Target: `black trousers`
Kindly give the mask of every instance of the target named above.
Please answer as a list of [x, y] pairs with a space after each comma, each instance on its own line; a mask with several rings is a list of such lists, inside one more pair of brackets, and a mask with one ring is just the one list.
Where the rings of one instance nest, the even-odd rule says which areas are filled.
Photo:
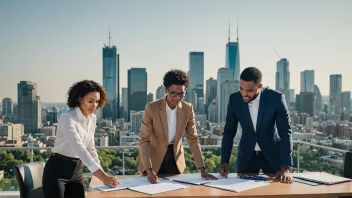
[[268, 163], [265, 159], [263, 154], [260, 150], [259, 152], [253, 151], [253, 153], [251, 159], [246, 168], [244, 172], [245, 173], [252, 173], [259, 174], [261, 168], [263, 173], [276, 173], [276, 171], [272, 169]]
[[82, 165], [82, 161], [78, 159], [69, 157], [62, 155], [58, 154], [54, 154], [50, 156], [50, 157], [45, 166], [43, 175], [43, 179], [42, 184], [45, 198], [85, 198], [85, 193], [83, 180]]
[[179, 174], [179, 172], [176, 163], [173, 148], [173, 146], [175, 145], [171, 144], [167, 146], [169, 147], [168, 148], [163, 160], [163, 161], [159, 170], [157, 174]]

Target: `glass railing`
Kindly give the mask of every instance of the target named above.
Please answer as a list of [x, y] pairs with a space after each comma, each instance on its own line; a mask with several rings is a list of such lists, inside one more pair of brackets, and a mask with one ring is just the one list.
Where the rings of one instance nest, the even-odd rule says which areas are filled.
[[[314, 171], [322, 171], [338, 175], [343, 175], [343, 164], [344, 154], [348, 151], [303, 142], [295, 141], [293, 148], [293, 153], [294, 167], [292, 168], [292, 172]], [[14, 147], [10, 148], [6, 147], [0, 147], [0, 171], [4, 170], [4, 177], [0, 182], [0, 191], [18, 191], [18, 187], [13, 170], [13, 166], [16, 165], [36, 161], [46, 161], [51, 154], [51, 148], [18, 148]], [[138, 146], [109, 146], [107, 147], [97, 147], [100, 161], [102, 167], [105, 171], [112, 170], [115, 175], [139, 175], [135, 161], [138, 155]], [[218, 172], [220, 163], [220, 145], [201, 145], [204, 157], [204, 161], [208, 172]], [[192, 173], [197, 172], [196, 165], [190, 150], [186, 145], [185, 150], [185, 158], [187, 167], [185, 173]], [[230, 172], [237, 172], [236, 164], [237, 158], [237, 145], [234, 146], [230, 160]], [[86, 167], [83, 168], [84, 176], [84, 182], [87, 190], [89, 185], [92, 175]]]

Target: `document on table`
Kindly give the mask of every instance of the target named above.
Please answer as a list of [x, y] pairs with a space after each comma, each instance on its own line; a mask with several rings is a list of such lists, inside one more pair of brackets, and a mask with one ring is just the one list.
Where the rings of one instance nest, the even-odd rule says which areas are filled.
[[93, 186], [90, 187], [106, 192], [115, 191], [124, 189], [128, 189], [125, 187], [120, 187], [118, 186], [113, 188], [103, 185], [97, 185]]
[[203, 184], [206, 186], [212, 187], [225, 190], [236, 192], [239, 192], [264, 186], [269, 185], [269, 183], [264, 181], [252, 180], [236, 178], [229, 178], [225, 179], [213, 181], [210, 183]]
[[[199, 185], [212, 182], [217, 180], [207, 180], [202, 178], [200, 173], [195, 173], [193, 174], [182, 174], [174, 176], [166, 177], [165, 178], [170, 180], [179, 182], [183, 183], [187, 183], [192, 184]], [[210, 173], [214, 176], [218, 178], [218, 180], [224, 179], [227, 178], [222, 176], [218, 173]], [[230, 176], [230, 174], [228, 178], [232, 177]]]
[[322, 172], [315, 172], [311, 173], [307, 172], [309, 173], [302, 173], [298, 175], [292, 176], [295, 178], [301, 179], [303, 180], [310, 181], [315, 183], [326, 184], [334, 184], [351, 181], [351, 179], [337, 176], [328, 173]]
[[138, 177], [133, 177], [124, 179], [120, 179], [119, 181], [119, 185], [117, 187], [111, 188], [104, 185], [101, 185], [92, 186], [90, 187], [95, 188], [106, 192], [118, 190], [125, 189], [129, 188], [134, 187], [145, 185], [149, 185], [150, 183], [147, 179], [147, 177], [145, 176], [136, 176]]
[[90, 186], [93, 188], [95, 188], [106, 192], [120, 190], [124, 189], [128, 189], [136, 191], [147, 194], [155, 194], [169, 191], [174, 190], [186, 188], [188, 187], [187, 185], [183, 185], [173, 181], [167, 179], [161, 178], [159, 178], [160, 183], [154, 184], [152, 184], [148, 181], [146, 176], [136, 176], [138, 177], [133, 177], [119, 180], [120, 183], [119, 186], [112, 188], [102, 185]]
[[182, 184], [177, 183], [169, 180], [159, 179], [160, 181], [160, 183], [154, 184], [150, 184], [136, 187], [132, 187], [128, 189], [139, 192], [150, 195], [166, 192], [176, 190], [183, 189], [189, 187], [189, 186]]

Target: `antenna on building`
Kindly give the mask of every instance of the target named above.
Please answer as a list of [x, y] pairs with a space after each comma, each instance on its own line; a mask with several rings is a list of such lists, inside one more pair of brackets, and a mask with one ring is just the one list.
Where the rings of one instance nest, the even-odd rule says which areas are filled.
[[228, 42], [230, 42], [230, 21], [229, 19], [229, 23], [228, 36]]
[[110, 23], [109, 26], [109, 47], [111, 47], [110, 42], [111, 37], [110, 34]]
[[239, 40], [239, 34], [238, 21], [237, 22], [237, 43]]
[[281, 58], [276, 50], [274, 49], [275, 52], [279, 59], [281, 60]]

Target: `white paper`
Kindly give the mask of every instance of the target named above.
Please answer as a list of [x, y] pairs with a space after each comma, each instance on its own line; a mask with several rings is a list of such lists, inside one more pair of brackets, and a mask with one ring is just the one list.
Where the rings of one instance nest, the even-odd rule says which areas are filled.
[[131, 190], [143, 193], [150, 195], [166, 192], [175, 190], [187, 188], [189, 186], [185, 185], [170, 181], [160, 181], [160, 183], [154, 184], [145, 185], [136, 187], [128, 188]]
[[235, 192], [239, 192], [255, 188], [265, 186], [270, 184], [264, 181], [252, 180], [251, 180], [236, 178], [226, 178], [228, 179], [216, 180], [215, 180], [210, 183], [204, 184], [206, 186], [217, 188], [221, 189]]
[[119, 186], [112, 188], [109, 187], [104, 185], [96, 185], [94, 186], [90, 186], [93, 188], [106, 192], [115, 191], [123, 189], [128, 189], [125, 187], [119, 187]]
[[[184, 183], [188, 183], [192, 184], [199, 185], [212, 182], [216, 180], [207, 180], [202, 178], [200, 173], [196, 173], [192, 174], [182, 174], [174, 176], [169, 177], [165, 177], [165, 178], [170, 180]], [[224, 179], [227, 178], [222, 176], [218, 173], [209, 173], [211, 174], [220, 180], [220, 179]], [[231, 176], [227, 177], [230, 178], [230, 177]]]
[[318, 183], [329, 184], [341, 183], [342, 182], [351, 181], [351, 179], [346, 178], [337, 176], [323, 172], [319, 173], [315, 172], [311, 173], [307, 172], [309, 173], [303, 173], [298, 176], [294, 176], [294, 177], [305, 180], [316, 182]]
[[140, 186], [145, 185], [151, 184], [148, 180], [146, 176], [135, 176], [137, 177], [133, 177], [124, 179], [119, 179], [119, 183], [120, 183], [119, 187], [123, 187], [127, 188]]
[[145, 185], [147, 185], [151, 183], [148, 181], [146, 176], [136, 176], [138, 177], [134, 177], [123, 179], [119, 179], [119, 184], [117, 187], [113, 188], [107, 187], [109, 186], [101, 185], [92, 186], [90, 187], [95, 188], [106, 192], [118, 190], [125, 189], [132, 187], [140, 186]]

